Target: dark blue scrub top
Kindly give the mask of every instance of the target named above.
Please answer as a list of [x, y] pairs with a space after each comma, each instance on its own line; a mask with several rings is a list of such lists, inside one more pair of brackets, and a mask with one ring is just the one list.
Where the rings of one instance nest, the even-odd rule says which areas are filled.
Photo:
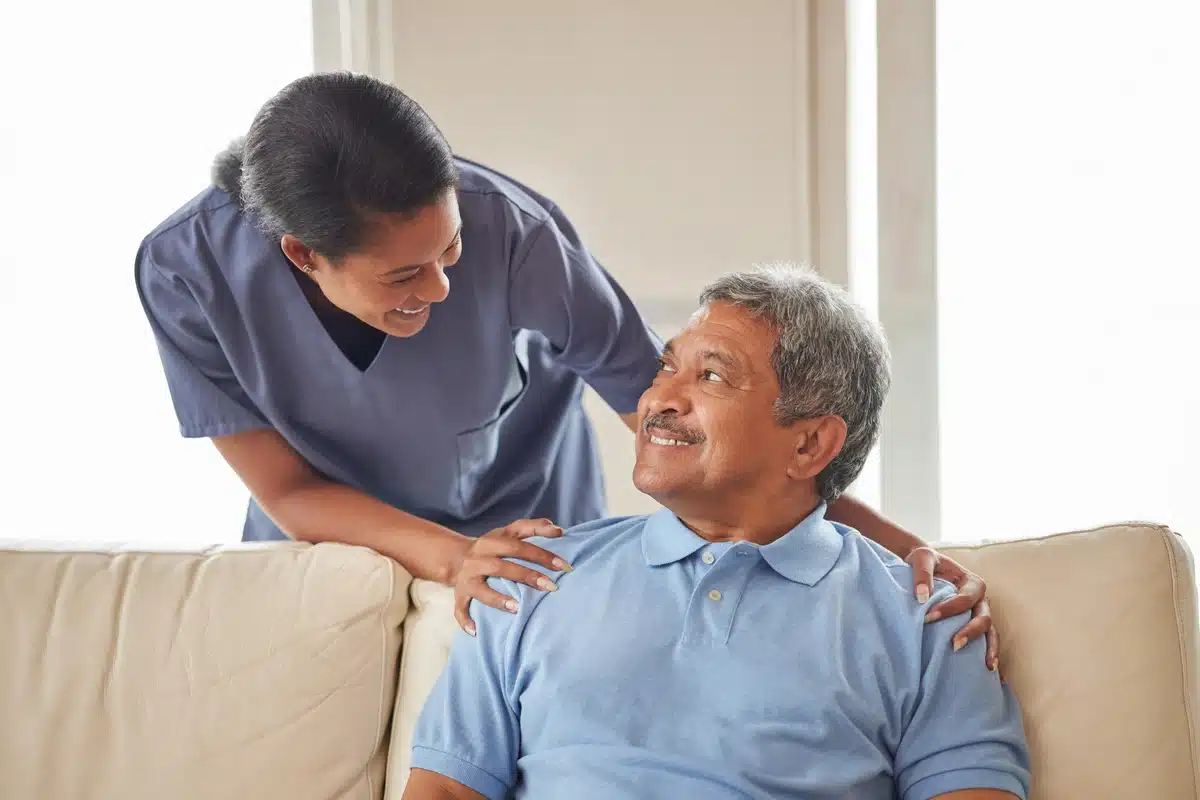
[[[500, 173], [460, 159], [464, 255], [449, 273], [450, 297], [433, 307], [426, 328], [409, 339], [388, 337], [365, 372], [354, 365], [335, 343], [305, 297], [277, 241], [268, 239], [227, 193], [211, 187], [174, 214], [143, 241], [136, 262], [136, 284], [155, 336], [183, 436], [210, 437], [273, 427], [324, 476], [366, 492], [398, 508], [472, 536], [521, 518], [547, 517], [566, 527], [605, 515], [603, 478], [592, 429], [580, 404], [584, 380], [618, 413], [631, 413], [655, 374], [662, 344], [623, 291], [587, 251], [570, 222], [551, 201]], [[247, 541], [285, 537], [252, 500], [242, 536]]]

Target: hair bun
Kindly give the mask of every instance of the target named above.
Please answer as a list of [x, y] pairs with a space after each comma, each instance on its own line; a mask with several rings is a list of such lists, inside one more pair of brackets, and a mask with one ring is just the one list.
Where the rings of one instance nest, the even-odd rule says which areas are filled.
[[239, 137], [232, 142], [214, 158], [211, 169], [211, 180], [215, 186], [231, 195], [241, 205], [241, 186], [245, 137]]

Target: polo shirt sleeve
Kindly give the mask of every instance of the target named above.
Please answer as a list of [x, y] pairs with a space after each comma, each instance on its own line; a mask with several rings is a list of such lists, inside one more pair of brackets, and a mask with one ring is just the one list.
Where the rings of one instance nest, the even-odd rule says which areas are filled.
[[[1031, 779], [1029, 757], [1018, 704], [1012, 691], [985, 667], [985, 642], [981, 637], [956, 654], [952, 648], [952, 637], [970, 618], [970, 613], [925, 625], [922, 634], [922, 674], [913, 711], [901, 737], [894, 762], [897, 785], [903, 800], [926, 800], [945, 793], [970, 789], [992, 789], [1010, 792], [1023, 800], [1028, 797]], [[942, 591], [930, 601], [930, 606], [948, 598], [953, 591]]]
[[135, 274], [138, 293], [153, 333], [182, 435], [189, 438], [220, 436], [270, 426], [240, 385], [194, 292], [179, 275], [171, 273], [155, 262], [148, 246], [144, 243], [136, 259]]
[[558, 360], [585, 380], [619, 414], [635, 412], [639, 398], [655, 379], [663, 342], [645, 322], [629, 297], [587, 250], [567, 217], [552, 207], [550, 218], [531, 230], [516, 255], [510, 286], [510, 305], [513, 327], [539, 331], [548, 339]]
[[[414, 730], [411, 767], [441, 774], [481, 794], [490, 800], [504, 800], [516, 783], [520, 741], [519, 715], [512, 699], [511, 689], [517, 668], [514, 631], [520, 618], [474, 601], [470, 610], [477, 629], [476, 638], [458, 631], [447, 663], [425, 703]], [[499, 591], [519, 597], [521, 593], [508, 582], [491, 579], [488, 584]]]

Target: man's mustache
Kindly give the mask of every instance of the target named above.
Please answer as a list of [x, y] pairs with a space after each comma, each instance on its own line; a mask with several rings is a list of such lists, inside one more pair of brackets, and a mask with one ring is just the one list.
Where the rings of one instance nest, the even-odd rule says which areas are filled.
[[643, 432], [648, 433], [650, 427], [671, 434], [671, 438], [694, 444], [704, 442], [704, 435], [691, 431], [681, 425], [671, 416], [659, 413], [652, 413], [647, 416], [643, 423]]

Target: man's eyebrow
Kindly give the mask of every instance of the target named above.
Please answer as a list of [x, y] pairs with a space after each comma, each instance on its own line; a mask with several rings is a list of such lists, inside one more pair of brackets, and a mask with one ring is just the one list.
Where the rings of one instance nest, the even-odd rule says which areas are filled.
[[[715, 362], [727, 369], [731, 371], [741, 371], [743, 367], [741, 361], [736, 357], [726, 351], [714, 348], [708, 348], [700, 352], [700, 356], [702, 360]], [[663, 356], [674, 356], [673, 339], [665, 343], [663, 351]]]
[[722, 350], [716, 349], [707, 349], [701, 352], [701, 359], [714, 361], [719, 364], [732, 371], [741, 370], [741, 363], [736, 357]]
[[[408, 266], [394, 268], [384, 273], [382, 277], [394, 277], [400, 274], [405, 273], [414, 272], [420, 269], [424, 265], [412, 265]], [[443, 252], [450, 250], [461, 235], [462, 231], [462, 225], [460, 223], [454, 235]]]

